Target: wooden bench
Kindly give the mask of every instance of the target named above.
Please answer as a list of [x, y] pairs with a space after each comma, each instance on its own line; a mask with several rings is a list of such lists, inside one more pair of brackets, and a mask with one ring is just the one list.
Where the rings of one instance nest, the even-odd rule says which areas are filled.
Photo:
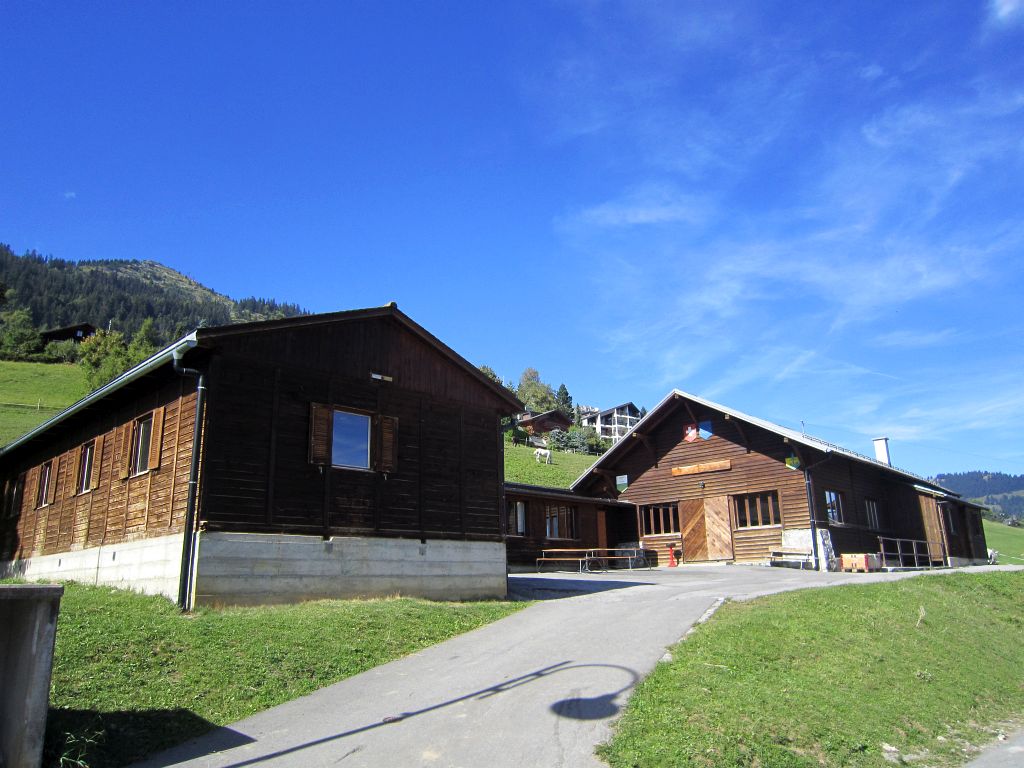
[[[606, 549], [595, 549], [590, 551], [590, 555], [594, 558], [604, 561], [606, 571], [610, 563], [607, 561], [624, 561], [630, 570], [633, 570], [635, 562], [640, 560], [642, 564], [636, 567], [645, 567], [649, 569], [653, 569], [648, 550], [641, 548], [608, 548]], [[632, 552], [632, 554], [600, 554], [603, 553], [618, 553], [620, 552]]]
[[801, 570], [805, 567], [813, 567], [813, 557], [811, 553], [799, 550], [773, 550], [770, 554], [770, 563], [773, 565], [798, 563]]
[[588, 556], [543, 556], [536, 559], [536, 567], [538, 572], [541, 572], [541, 567], [544, 563], [567, 562], [573, 562], [578, 564], [579, 572], [592, 572], [591, 563], [600, 564], [596, 562], [600, 559]]

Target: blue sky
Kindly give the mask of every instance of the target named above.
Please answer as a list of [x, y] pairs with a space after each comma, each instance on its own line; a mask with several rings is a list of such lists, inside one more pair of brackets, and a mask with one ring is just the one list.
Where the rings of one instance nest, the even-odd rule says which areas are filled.
[[582, 402], [606, 407], [627, 400], [651, 407], [674, 386], [870, 454], [872, 436], [888, 435], [895, 463], [922, 474], [973, 469], [1024, 472], [1024, 318], [1024, 0], [830, 3], [491, 3], [0, 2], [0, 174], [0, 242], [66, 259], [157, 259], [230, 296], [270, 296], [320, 312], [392, 302], [468, 358], [513, 379], [528, 365]]

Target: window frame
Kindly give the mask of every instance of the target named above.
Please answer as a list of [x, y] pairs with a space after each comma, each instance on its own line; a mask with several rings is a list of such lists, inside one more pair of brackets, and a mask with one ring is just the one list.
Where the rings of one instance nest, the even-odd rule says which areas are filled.
[[[734, 494], [732, 498], [736, 530], [775, 528], [782, 528], [782, 509], [777, 488], [741, 494]], [[769, 522], [765, 523], [762, 507], [766, 508]], [[753, 524], [751, 513], [755, 511], [757, 522]], [[760, 502], [765, 498], [765, 504]]]
[[865, 518], [867, 526], [873, 530], [882, 530], [881, 521], [881, 504], [877, 499], [868, 497], [864, 499], [865, 511]]
[[91, 492], [94, 487], [92, 483], [93, 479], [93, 466], [96, 459], [96, 452], [97, 444], [96, 440], [92, 440], [85, 443], [80, 447], [77, 468], [76, 486], [75, 494], [79, 495]]
[[[154, 413], [150, 412], [134, 420], [132, 428], [132, 438], [129, 465], [129, 477], [141, 476], [150, 470], [149, 459], [152, 448], [154, 429]], [[145, 436], [145, 450], [143, 450], [143, 440]]]
[[[578, 539], [577, 505], [552, 503], [548, 502], [544, 506], [545, 530], [545, 538], [549, 540], [556, 540], [569, 541]], [[569, 530], [562, 531], [563, 527]]]
[[[373, 471], [374, 456], [373, 443], [373, 414], [355, 409], [332, 406], [330, 422], [330, 467], [337, 469], [344, 469], [362, 471]], [[335, 451], [336, 419], [339, 413], [351, 416], [355, 416], [366, 420], [366, 435], [365, 439], [366, 453], [366, 466], [339, 463], [335, 463]]]
[[830, 523], [845, 524], [844, 511], [845, 501], [843, 497], [843, 492], [835, 489], [824, 489], [825, 509], [827, 518]]
[[947, 534], [951, 536], [959, 536], [958, 531], [953, 512], [953, 505], [947, 503], [943, 505], [943, 510], [945, 515], [946, 529]]
[[678, 501], [673, 502], [666, 502], [644, 505], [640, 506], [640, 536], [669, 536], [681, 533], [682, 529]]
[[527, 504], [525, 500], [506, 500], [506, 535], [511, 536], [522, 537], [526, 535], [527, 515]]
[[54, 480], [53, 473], [54, 460], [52, 459], [40, 464], [39, 473], [37, 479], [35, 501], [35, 509], [41, 509], [51, 504], [51, 484]]

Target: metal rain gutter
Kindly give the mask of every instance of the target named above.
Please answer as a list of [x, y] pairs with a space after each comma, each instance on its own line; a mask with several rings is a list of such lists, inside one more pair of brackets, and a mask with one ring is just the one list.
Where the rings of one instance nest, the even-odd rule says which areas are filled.
[[101, 400], [115, 391], [172, 361], [176, 350], [180, 354], [198, 345], [197, 334], [193, 332], [148, 358], [67, 408], [0, 449], [0, 457], [4, 456], [73, 415]]

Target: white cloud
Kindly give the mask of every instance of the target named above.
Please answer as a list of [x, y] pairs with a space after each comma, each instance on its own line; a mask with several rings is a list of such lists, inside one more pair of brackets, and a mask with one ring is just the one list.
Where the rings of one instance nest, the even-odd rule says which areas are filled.
[[77, 192], [73, 191], [65, 191], [63, 194], [63, 199], [67, 200], [77, 199]]
[[672, 185], [658, 184], [648, 184], [627, 193], [621, 198], [596, 205], [581, 211], [570, 219], [575, 223], [603, 227], [623, 227], [672, 223], [698, 224], [708, 217], [709, 206], [706, 200], [696, 196], [682, 193]]
[[1007, 25], [1019, 22], [1024, 20], [1024, 0], [990, 0], [989, 7], [989, 16], [990, 20], [999, 25]]

